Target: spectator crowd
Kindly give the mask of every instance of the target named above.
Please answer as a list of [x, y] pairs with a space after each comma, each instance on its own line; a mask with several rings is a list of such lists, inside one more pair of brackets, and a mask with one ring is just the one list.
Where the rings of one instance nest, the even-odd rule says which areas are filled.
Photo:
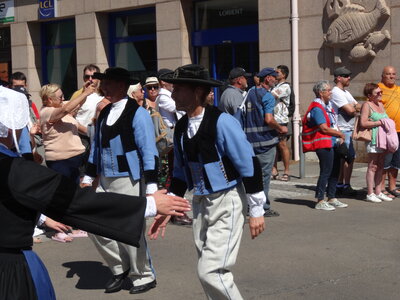
[[[132, 280], [131, 294], [143, 293], [156, 287], [157, 283], [154, 266], [146, 242], [146, 233], [152, 240], [164, 235], [168, 223], [193, 227], [195, 246], [199, 257], [197, 271], [206, 295], [211, 299], [242, 299], [231, 272], [237, 256], [245, 218], [249, 216], [249, 228], [253, 239], [264, 231], [264, 217], [278, 217], [279, 213], [273, 209], [268, 195], [271, 180], [290, 181], [290, 146], [295, 94], [288, 80], [289, 68], [284, 65], [263, 68], [254, 75], [239, 67], [232, 68], [226, 83], [211, 78], [208, 70], [199, 65], [185, 65], [174, 70], [162, 69], [146, 78], [134, 78], [128, 70], [118, 67], [108, 68], [103, 72], [95, 65], [91, 64], [84, 67], [82, 87], [67, 101], [60, 86], [54, 83], [45, 84], [40, 91], [42, 106], [39, 110], [30, 98], [25, 75], [20, 72], [13, 73], [8, 87], [25, 95], [29, 109], [29, 121], [13, 150], [38, 164], [42, 164], [70, 179], [84, 188], [93, 188], [98, 193], [110, 192], [134, 196], [154, 195], [160, 189], [166, 188], [171, 195], [183, 197], [188, 190], [193, 194], [193, 220], [183, 211], [174, 215], [156, 214], [158, 210], [154, 202], [148, 202], [147, 207], [156, 217], [148, 230], [144, 218], [139, 222], [140, 248], [97, 234], [92, 234], [40, 214], [34, 236], [40, 233], [44, 227], [56, 231], [51, 239], [60, 242], [70, 242], [75, 238], [89, 236], [113, 274], [105, 287], [105, 293], [119, 292], [126, 277]], [[314, 97], [302, 118], [302, 147], [304, 152], [314, 152], [318, 158], [320, 171], [315, 190], [315, 209], [329, 211], [349, 206], [338, 199], [358, 197], [362, 191], [353, 190], [351, 183], [353, 166], [356, 158], [355, 141], [364, 141], [368, 160], [366, 176], [366, 201], [376, 203], [392, 200], [400, 195], [396, 182], [400, 161], [399, 139], [400, 125], [400, 89], [396, 84], [396, 69], [391, 66], [385, 66], [379, 83], [366, 83], [363, 92], [366, 100], [360, 104], [349, 91], [352, 73], [347, 67], [339, 67], [334, 70], [332, 84], [327, 80], [318, 81], [313, 87]], [[214, 106], [214, 92], [223, 87], [217, 106]], [[279, 174], [278, 161], [283, 163], [283, 174]], [[362, 130], [367, 136], [362, 139], [359, 135]]]

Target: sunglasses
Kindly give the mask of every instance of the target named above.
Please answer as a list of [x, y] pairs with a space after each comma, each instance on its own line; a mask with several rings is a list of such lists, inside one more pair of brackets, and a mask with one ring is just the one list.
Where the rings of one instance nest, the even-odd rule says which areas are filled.
[[159, 88], [159, 86], [146, 86], [147, 90], [153, 90], [151, 89], [158, 90]]
[[377, 95], [382, 95], [383, 93], [384, 92], [380, 91], [375, 94]]
[[344, 78], [349, 78], [351, 76], [349, 75], [339, 75]]
[[94, 75], [84, 75], [84, 80], [94, 79], [93, 78]]

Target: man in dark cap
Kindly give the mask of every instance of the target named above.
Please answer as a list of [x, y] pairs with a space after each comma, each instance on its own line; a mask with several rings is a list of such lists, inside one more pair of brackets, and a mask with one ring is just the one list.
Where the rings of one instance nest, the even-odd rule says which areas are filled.
[[355, 152], [352, 139], [352, 135], [354, 127], [354, 118], [357, 113], [360, 112], [361, 106], [346, 88], [350, 85], [351, 77], [351, 71], [343, 66], [335, 69], [334, 72], [334, 81], [336, 85], [332, 90], [332, 96], [330, 101], [335, 112], [338, 117], [337, 120], [338, 129], [344, 133], [345, 137], [345, 143], [349, 151], [349, 155], [346, 160], [342, 159], [339, 177], [337, 187], [337, 193], [346, 196], [354, 196], [358, 193], [351, 187], [350, 183], [355, 155]]
[[[127, 70], [115, 67], [109, 68], [103, 73], [95, 72], [92, 78], [100, 80], [100, 87], [105, 96], [111, 103], [102, 110], [96, 122], [96, 131], [90, 154], [87, 173], [91, 177], [85, 176], [82, 183], [89, 186], [98, 174], [99, 180], [98, 192], [115, 192], [137, 196], [147, 194], [152, 194], [157, 190], [158, 162], [158, 153], [155, 143], [154, 127], [149, 113], [134, 100], [127, 97], [127, 92], [130, 85], [137, 84], [139, 80], [131, 78]], [[147, 247], [144, 235], [142, 235], [140, 242], [141, 247], [137, 248], [100, 236], [91, 236], [97, 248], [111, 269], [113, 276], [106, 286], [105, 293], [112, 293], [121, 290], [124, 279], [129, 276], [132, 280], [133, 286], [129, 293], [143, 293], [156, 286], [155, 274]], [[146, 185], [145, 190], [142, 189], [143, 180]], [[145, 232], [145, 221], [142, 231]]]
[[[252, 239], [256, 237], [264, 230], [263, 204], [265, 197], [263, 192], [261, 168], [247, 139], [237, 120], [229, 114], [223, 113], [213, 106], [208, 105], [207, 97], [212, 87], [219, 86], [223, 83], [210, 78], [208, 70], [199, 65], [185, 65], [171, 73], [160, 76], [162, 80], [174, 84], [172, 96], [176, 103], [177, 109], [185, 111], [186, 115], [179, 120], [175, 128], [174, 141], [175, 163], [172, 182], [169, 191], [176, 195], [184, 195], [186, 190], [193, 190], [193, 210], [194, 214], [193, 231], [195, 243], [198, 255], [198, 275], [208, 299], [243, 299], [233, 280], [231, 270], [235, 263], [238, 252], [248, 204], [250, 208], [249, 225]], [[157, 238], [158, 230], [150, 237]], [[162, 218], [158, 218], [158, 222], [163, 222]]]
[[228, 78], [229, 82], [228, 86], [222, 94], [220, 100], [218, 104], [218, 108], [223, 112], [230, 113], [228, 114], [234, 115], [237, 109], [243, 101], [245, 95], [246, 89], [248, 86], [247, 82], [247, 78], [253, 75], [248, 73], [244, 69], [240, 67], [236, 67], [231, 70]]

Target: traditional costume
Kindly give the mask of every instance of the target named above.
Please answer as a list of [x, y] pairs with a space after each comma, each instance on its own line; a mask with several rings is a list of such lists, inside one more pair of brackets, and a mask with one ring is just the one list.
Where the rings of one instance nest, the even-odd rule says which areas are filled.
[[[42, 213], [56, 220], [75, 227], [138, 247], [141, 235], [146, 207], [146, 198], [109, 193], [96, 193], [90, 188], [81, 189], [73, 182], [67, 178], [51, 170], [20, 157], [19, 152], [16, 132], [27, 125], [29, 116], [28, 104], [24, 95], [0, 86], [0, 216], [0, 299], [55, 299], [54, 291], [48, 274], [43, 264], [38, 257], [32, 250], [32, 235], [38, 216]], [[2, 141], [8, 141], [11, 134], [17, 151], [11, 151]]]

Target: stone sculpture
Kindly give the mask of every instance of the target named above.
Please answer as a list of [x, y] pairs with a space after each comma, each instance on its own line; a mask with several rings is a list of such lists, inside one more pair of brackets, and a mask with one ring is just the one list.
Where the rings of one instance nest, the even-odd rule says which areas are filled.
[[382, 47], [383, 43], [391, 38], [388, 30], [376, 31], [377, 25], [382, 21], [386, 19], [390, 16], [390, 10], [384, 0], [328, 0], [326, 4], [326, 13], [331, 22], [327, 32], [324, 36], [325, 44], [334, 48], [334, 63], [341, 63], [341, 54], [342, 50], [346, 50], [350, 51], [349, 55], [350, 61], [359, 62], [365, 61], [368, 57], [375, 57], [378, 49]]

